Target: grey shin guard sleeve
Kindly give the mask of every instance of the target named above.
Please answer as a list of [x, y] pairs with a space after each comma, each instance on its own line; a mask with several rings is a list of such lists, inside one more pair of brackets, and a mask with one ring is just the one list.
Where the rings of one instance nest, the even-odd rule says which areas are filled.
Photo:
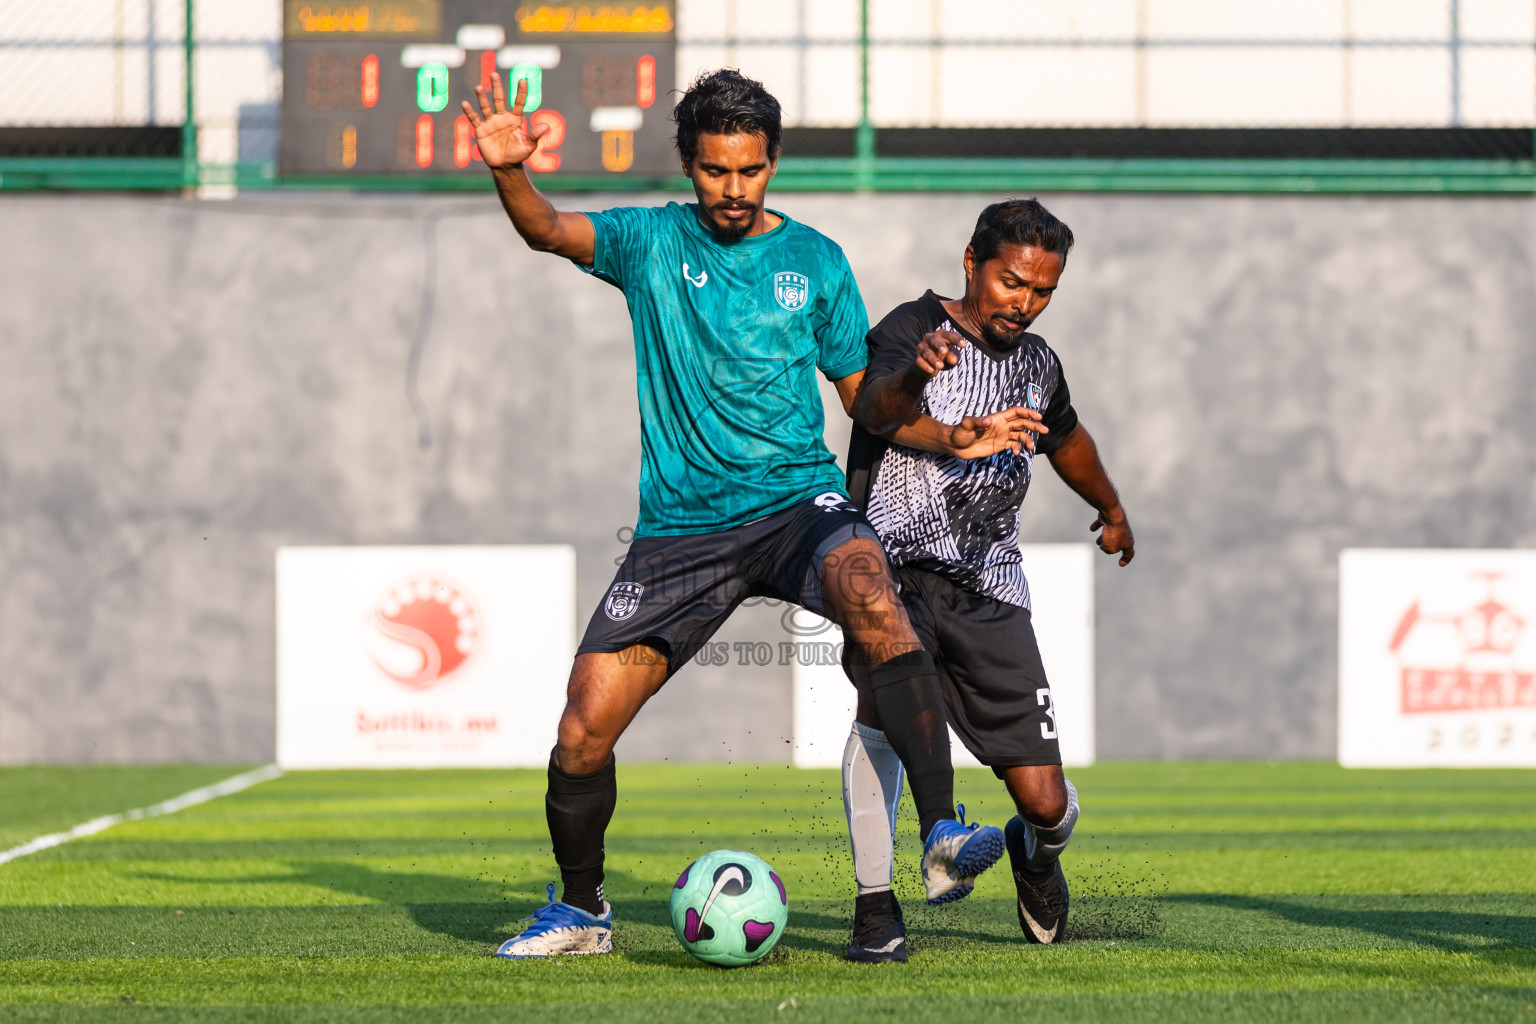
[[1065, 782], [1068, 799], [1067, 810], [1060, 822], [1053, 826], [1046, 828], [1027, 823], [1026, 859], [1031, 867], [1037, 869], [1046, 867], [1056, 860], [1065, 849], [1069, 842], [1080, 811], [1077, 792], [1071, 780]]
[[894, 832], [898, 803], [903, 785], [903, 767], [882, 731], [855, 723], [849, 734], [842, 761], [843, 798], [848, 824], [856, 878], [859, 893], [889, 890], [892, 884]]

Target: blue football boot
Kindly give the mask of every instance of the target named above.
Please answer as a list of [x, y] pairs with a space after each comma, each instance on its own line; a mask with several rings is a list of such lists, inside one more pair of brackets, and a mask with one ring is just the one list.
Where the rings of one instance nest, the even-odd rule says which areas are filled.
[[599, 917], [554, 899], [555, 886], [552, 882], [547, 889], [549, 902], [527, 919], [534, 923], [501, 945], [494, 955], [503, 958], [525, 958], [583, 954], [612, 953], [612, 908], [605, 901], [603, 915]]
[[998, 827], [964, 823], [964, 806], [957, 804], [957, 820], [944, 820], [934, 826], [925, 844], [921, 862], [921, 872], [929, 905], [937, 905], [962, 899], [973, 891], [975, 877], [996, 863], [1005, 851], [1004, 833]]

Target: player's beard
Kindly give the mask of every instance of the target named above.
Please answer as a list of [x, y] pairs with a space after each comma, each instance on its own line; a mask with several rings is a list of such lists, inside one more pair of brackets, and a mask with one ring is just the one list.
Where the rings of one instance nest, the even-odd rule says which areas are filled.
[[990, 318], [983, 322], [981, 329], [982, 338], [996, 351], [1011, 352], [1021, 345], [1029, 326], [1029, 320], [1022, 320], [1018, 328], [1010, 332], [1003, 329], [994, 318]]
[[[745, 237], [757, 220], [757, 208], [754, 204], [742, 202], [726, 202], [711, 207], [712, 217], [712, 227], [715, 233], [724, 239], [733, 240]], [[748, 210], [748, 216], [733, 221], [722, 216], [720, 212], [726, 210]]]

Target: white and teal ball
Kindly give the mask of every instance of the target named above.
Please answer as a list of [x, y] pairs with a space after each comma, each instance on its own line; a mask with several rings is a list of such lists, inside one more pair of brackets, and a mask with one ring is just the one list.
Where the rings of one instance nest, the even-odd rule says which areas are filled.
[[676, 882], [670, 897], [670, 913], [675, 933], [685, 949], [704, 962], [720, 966], [744, 966], [765, 957], [780, 940], [788, 920], [788, 895], [780, 878], [764, 860], [750, 853], [721, 849], [702, 856], [687, 867]]

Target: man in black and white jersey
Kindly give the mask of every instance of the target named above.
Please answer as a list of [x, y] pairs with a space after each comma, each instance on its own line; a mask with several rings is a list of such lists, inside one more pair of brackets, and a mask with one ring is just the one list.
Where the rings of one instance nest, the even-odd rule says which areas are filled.
[[[1071, 230], [1034, 199], [1000, 202], [983, 210], [964, 256], [965, 292], [959, 300], [932, 293], [894, 308], [868, 335], [870, 358], [859, 419], [878, 434], [855, 426], [848, 463], [850, 499], [865, 509], [900, 577], [902, 597], [915, 630], [938, 665], [950, 725], [969, 750], [1003, 780], [1019, 811], [1005, 829], [1024, 935], [1030, 942], [1051, 943], [1064, 935], [1069, 893], [1059, 861], [1078, 815], [1077, 792], [1063, 774], [1049, 688], [1031, 624], [1030, 595], [1018, 544], [1021, 509], [1037, 456], [1044, 453], [1059, 476], [1097, 512], [1098, 546], [1127, 566], [1134, 554], [1134, 536], [1090, 434], [1078, 421], [1059, 359], [1043, 339], [1027, 330], [1051, 300], [1073, 242]], [[871, 704], [862, 698], [843, 761], [843, 784], [858, 885], [851, 960], [906, 961], [905, 928], [891, 885], [892, 833], [903, 778]]]

